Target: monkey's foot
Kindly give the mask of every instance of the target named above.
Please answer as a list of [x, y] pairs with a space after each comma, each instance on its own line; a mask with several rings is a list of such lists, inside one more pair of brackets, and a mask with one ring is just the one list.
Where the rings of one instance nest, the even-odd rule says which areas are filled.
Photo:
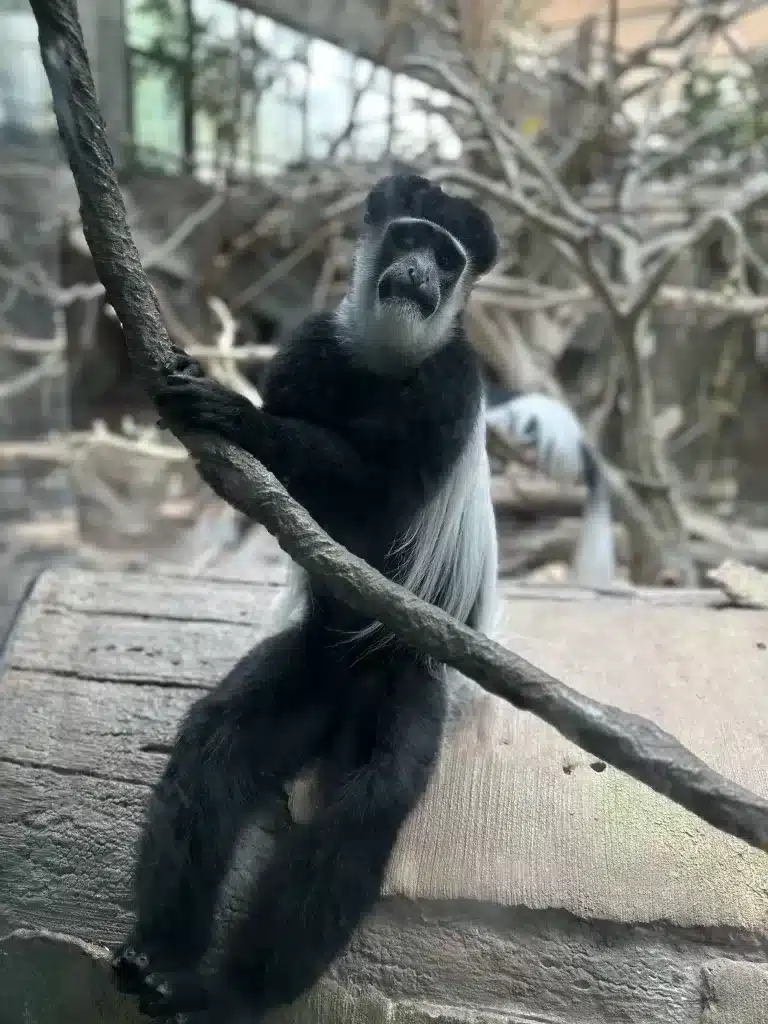
[[146, 976], [139, 994], [139, 1008], [142, 1013], [155, 1018], [175, 1018], [178, 1014], [193, 1013], [207, 1009], [210, 1003], [209, 987], [205, 978], [194, 971], [173, 972], [155, 972]]
[[181, 1012], [168, 1019], [167, 1024], [258, 1024], [263, 1018], [262, 1013], [253, 1007], [242, 1003], [235, 1007], [228, 1005], [225, 1009], [217, 1003], [206, 1010], [195, 1012]]
[[211, 430], [225, 437], [238, 436], [242, 429], [243, 418], [254, 412], [252, 404], [246, 399], [210, 378], [193, 378], [184, 374], [170, 374], [153, 397], [161, 414], [163, 422], [172, 427], [193, 430]]
[[183, 374], [194, 377], [200, 378], [205, 376], [205, 370], [201, 363], [196, 359], [188, 355], [184, 349], [172, 343], [171, 348], [175, 358], [174, 373]]
[[129, 994], [138, 994], [150, 970], [150, 958], [148, 953], [137, 949], [130, 942], [118, 949], [110, 963], [114, 979], [119, 991]]
[[258, 1024], [259, 1019], [246, 1011], [240, 1013], [222, 1012], [219, 1008], [193, 1013], [180, 1013], [169, 1019], [168, 1024]]

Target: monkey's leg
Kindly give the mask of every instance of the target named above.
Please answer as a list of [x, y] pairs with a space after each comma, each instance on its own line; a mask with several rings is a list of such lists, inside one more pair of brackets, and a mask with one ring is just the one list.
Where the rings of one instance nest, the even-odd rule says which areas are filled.
[[153, 794], [138, 854], [135, 876], [137, 919], [133, 932], [112, 961], [118, 983], [124, 990], [138, 991], [151, 971], [194, 967], [208, 947], [219, 889], [246, 818], [266, 808], [317, 750], [328, 728], [326, 702], [322, 701], [322, 683], [314, 678], [304, 626], [296, 626], [264, 641], [242, 659], [218, 688], [191, 707], [179, 731], [168, 764]]
[[[143, 1007], [159, 1016], [206, 1010], [212, 1023], [225, 1024], [243, 1018], [254, 1020], [271, 1008], [293, 1002], [321, 976], [347, 944], [356, 928], [380, 895], [385, 870], [401, 826], [423, 794], [439, 750], [445, 699], [442, 684], [423, 667], [401, 665], [376, 710], [373, 741], [368, 757], [343, 779], [333, 800], [306, 825], [296, 825], [281, 837], [271, 860], [254, 883], [247, 916], [234, 925], [213, 981], [177, 975], [161, 981], [163, 998]], [[208, 1021], [206, 1014], [189, 1020]]]

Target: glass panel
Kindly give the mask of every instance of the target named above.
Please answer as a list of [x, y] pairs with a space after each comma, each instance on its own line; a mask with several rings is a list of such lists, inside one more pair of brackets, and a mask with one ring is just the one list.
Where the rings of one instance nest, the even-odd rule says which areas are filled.
[[213, 181], [219, 172], [230, 163], [230, 149], [219, 140], [219, 127], [216, 122], [203, 111], [197, 111], [195, 117], [195, 149], [194, 160], [195, 170], [203, 180]]
[[355, 89], [364, 89], [385, 97], [389, 96], [392, 74], [387, 68], [376, 66], [369, 60], [359, 57], [354, 63], [353, 81]]
[[308, 133], [307, 146], [309, 159], [322, 159], [327, 155], [330, 145], [342, 135], [348, 125], [353, 91], [354, 59], [352, 55], [332, 45], [319, 40], [312, 40], [308, 54], [309, 77], [307, 103], [307, 117]]
[[262, 94], [259, 110], [258, 123], [258, 155], [261, 173], [270, 173], [279, 169], [287, 163], [299, 160], [303, 154], [304, 119], [302, 108], [286, 89], [285, 80], [280, 80]]
[[130, 47], [154, 54], [180, 57], [186, 52], [187, 44], [186, 18], [183, 0], [125, 0], [127, 6], [125, 15], [127, 42]]
[[133, 55], [134, 77], [133, 106], [134, 141], [142, 158], [171, 170], [179, 170], [183, 153], [183, 129], [175, 77], [167, 70], [142, 57]]
[[390, 99], [388, 94], [375, 91], [367, 91], [361, 95], [356, 112], [356, 126], [354, 136], [354, 151], [357, 158], [363, 161], [373, 161], [381, 159], [386, 153], [389, 142], [390, 130]]
[[430, 143], [436, 147], [438, 159], [449, 161], [458, 159], [461, 153], [461, 142], [452, 125], [445, 115], [440, 113], [441, 108], [447, 110], [451, 102], [451, 97], [446, 93], [439, 90], [431, 90], [430, 97], [430, 102], [435, 111], [428, 116], [428, 129]]
[[[272, 173], [289, 163], [303, 159], [322, 160], [347, 130], [355, 91], [361, 90], [354, 116], [354, 129], [335, 151], [336, 158], [375, 161], [385, 157], [390, 146], [399, 157], [418, 156], [431, 144], [438, 159], [455, 159], [461, 144], [443, 116], [423, 106], [445, 104], [449, 97], [409, 77], [392, 73], [323, 40], [311, 39], [273, 19], [242, 10], [228, 0], [191, 0], [199, 28], [195, 91], [195, 159], [211, 173], [214, 167], [232, 166], [236, 173]], [[182, 120], [176, 93], [180, 71], [161, 71], [156, 60], [154, 66], [137, 65], [137, 94], [134, 100], [137, 143], [178, 159], [182, 150]], [[184, 0], [127, 0], [129, 38], [158, 57], [184, 53]]]
[[33, 131], [54, 130], [55, 122], [51, 107], [50, 89], [40, 56], [37, 24], [30, 11], [8, 13], [0, 11], [2, 31], [0, 35], [0, 123], [23, 125]]
[[276, 57], [283, 60], [294, 59], [305, 59], [308, 50], [309, 40], [305, 35], [283, 25], [277, 24], [274, 34], [271, 49]]
[[423, 83], [399, 74], [395, 80], [394, 96], [395, 100], [394, 114], [393, 151], [398, 155], [406, 159], [421, 154], [426, 147], [428, 135], [428, 119], [422, 105], [429, 95], [429, 87]]
[[303, 101], [308, 89], [309, 71], [306, 63], [292, 60], [284, 63], [281, 68], [281, 77], [286, 95], [298, 102]]
[[[200, 55], [196, 65], [196, 77], [194, 91], [195, 117], [195, 146], [196, 152], [202, 145], [219, 151], [219, 158], [228, 160], [241, 122], [240, 111], [242, 100], [242, 83], [239, 79], [239, 56], [236, 42], [226, 42], [208, 37], [200, 47]], [[204, 134], [205, 142], [197, 137], [198, 127]]]
[[279, 59], [301, 58], [305, 53], [308, 45], [307, 37], [300, 33], [267, 17], [262, 16], [258, 20], [258, 31], [259, 37], [269, 52]]
[[237, 36], [238, 14], [238, 7], [229, 0], [193, 0], [193, 16], [203, 30], [208, 34], [218, 39], [234, 40]]

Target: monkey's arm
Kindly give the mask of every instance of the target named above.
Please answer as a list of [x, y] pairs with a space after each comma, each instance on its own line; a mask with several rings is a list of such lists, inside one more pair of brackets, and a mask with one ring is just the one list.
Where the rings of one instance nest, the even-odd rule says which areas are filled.
[[277, 416], [256, 408], [243, 396], [210, 378], [197, 378], [173, 374], [154, 398], [164, 421], [171, 428], [189, 431], [209, 431], [241, 447], [261, 461], [302, 505], [326, 528], [332, 525], [328, 521], [328, 505], [333, 494], [333, 507], [339, 507], [339, 499], [357, 497], [375, 493], [377, 481], [370, 465], [339, 435], [321, 426], [298, 419]]

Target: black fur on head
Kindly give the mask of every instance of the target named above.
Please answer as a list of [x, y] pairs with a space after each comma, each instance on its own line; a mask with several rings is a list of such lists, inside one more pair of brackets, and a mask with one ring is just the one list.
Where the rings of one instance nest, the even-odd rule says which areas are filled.
[[406, 216], [426, 219], [445, 229], [457, 239], [468, 253], [474, 275], [480, 276], [488, 272], [498, 258], [498, 240], [491, 217], [471, 200], [446, 194], [440, 186], [419, 175], [413, 174], [393, 174], [381, 179], [373, 188], [367, 198], [364, 220], [366, 224], [374, 228], [382, 226], [394, 218]]

